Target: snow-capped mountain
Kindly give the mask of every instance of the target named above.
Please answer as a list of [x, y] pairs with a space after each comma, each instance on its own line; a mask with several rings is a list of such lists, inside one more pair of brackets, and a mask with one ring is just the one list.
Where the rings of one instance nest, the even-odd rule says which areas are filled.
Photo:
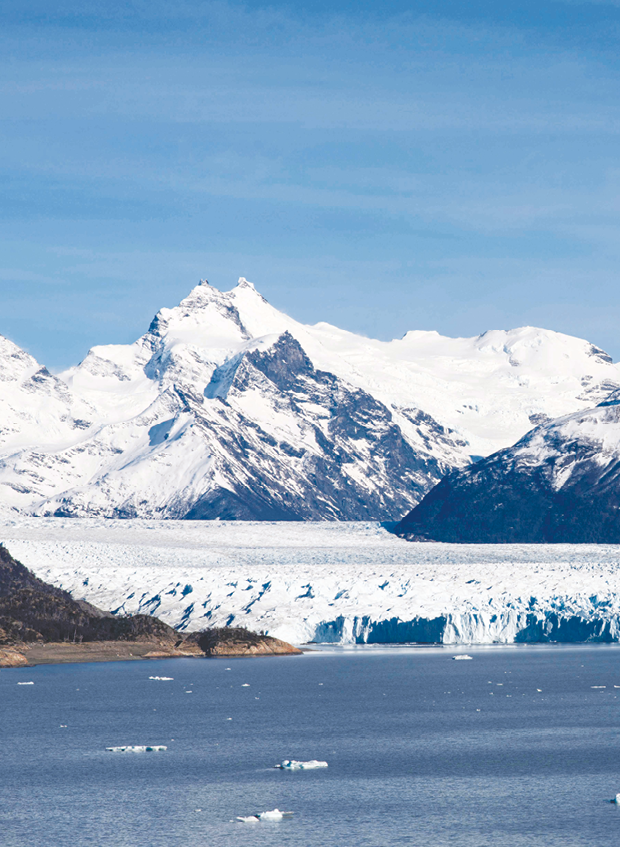
[[594, 409], [569, 415], [535, 428], [516, 444], [443, 479], [398, 526], [398, 533], [410, 538], [421, 537], [439, 541], [540, 543], [545, 542], [596, 543], [620, 543], [620, 391]]
[[9, 340], [0, 335], [0, 451], [15, 450], [28, 445], [70, 442], [76, 432], [84, 431], [89, 425], [86, 419], [94, 412], [89, 405], [73, 394], [62, 379], [52, 375], [31, 356]]
[[471, 454], [486, 454], [521, 437], [535, 423], [591, 406], [620, 387], [620, 370], [604, 352], [579, 339], [536, 328], [488, 332], [474, 339], [449, 339], [432, 332], [410, 332], [401, 340], [378, 342], [323, 324], [304, 326], [274, 308], [243, 278], [231, 292], [222, 292], [202, 281], [177, 307], [160, 311], [145, 334], [132, 345], [95, 346], [78, 366], [55, 377], [6, 339], [0, 346], [0, 407], [4, 413], [0, 445], [0, 509], [40, 515], [290, 519], [398, 519], [449, 471], [469, 465]]

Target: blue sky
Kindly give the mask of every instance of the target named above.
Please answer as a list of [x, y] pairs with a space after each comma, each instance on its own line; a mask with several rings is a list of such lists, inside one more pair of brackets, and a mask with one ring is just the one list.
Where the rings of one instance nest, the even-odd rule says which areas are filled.
[[0, 181], [0, 330], [55, 370], [80, 360], [92, 344], [135, 340], [160, 306], [176, 304], [202, 276], [224, 290], [246, 275], [273, 304], [304, 322], [325, 321], [386, 340], [412, 329], [433, 329], [455, 336], [532, 323], [588, 338], [620, 359], [620, 284], [620, 2], [448, 2], [273, 2], [141, 2], [0, 0]]

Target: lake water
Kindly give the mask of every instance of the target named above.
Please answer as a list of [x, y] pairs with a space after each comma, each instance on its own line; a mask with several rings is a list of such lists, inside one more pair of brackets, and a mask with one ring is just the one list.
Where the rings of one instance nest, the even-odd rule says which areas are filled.
[[[354, 847], [390, 845], [481, 847], [561, 847], [620, 844], [620, 808], [606, 801], [620, 791], [620, 647], [471, 648], [472, 661], [452, 661], [453, 650], [364, 648], [294, 657], [226, 660], [178, 660], [43, 667], [0, 671], [0, 843], [5, 847], [265, 847]], [[234, 817], [275, 808], [295, 811], [292, 819], [276, 823], [241, 824]], [[286, 758], [328, 760], [327, 770], [282, 773], [272, 766]], [[167, 752], [119, 755], [105, 751], [106, 745], [166, 744]], [[173, 681], [149, 681], [149, 676], [173, 676]]]

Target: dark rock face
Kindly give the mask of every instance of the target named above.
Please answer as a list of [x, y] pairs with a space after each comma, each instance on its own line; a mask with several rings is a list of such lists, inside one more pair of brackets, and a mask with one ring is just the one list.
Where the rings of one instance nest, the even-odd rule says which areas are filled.
[[512, 447], [501, 451], [463, 470], [450, 473], [396, 526], [396, 533], [409, 539], [470, 543], [620, 543], [620, 405], [604, 405], [595, 409], [567, 416], [534, 429]]
[[115, 617], [83, 601], [75, 601], [69, 593], [47, 584], [36, 577], [24, 566], [13, 558], [5, 547], [0, 546], [0, 645], [8, 645], [25, 642], [100, 641], [178, 641], [179, 636], [173, 629], [157, 619], [143, 614], [132, 617]]
[[[269, 349], [252, 351], [217, 369], [204, 395], [216, 405], [214, 415], [206, 416], [202, 402], [187, 401], [195, 417], [195, 426], [207, 438], [217, 437], [220, 472], [229, 485], [216, 487], [175, 516], [187, 519], [292, 520], [392, 520], [400, 518], [448, 468], [430, 453], [431, 441], [454, 446], [449, 432], [419, 410], [406, 410], [429, 444], [429, 453], [416, 452], [404, 436], [389, 409], [362, 390], [354, 388], [332, 374], [316, 369], [297, 341], [287, 331]], [[293, 417], [314, 443], [307, 444], [279, 441], [241, 411], [244, 395], [253, 391], [270, 401], [274, 408]]]
[[[0, 464], [14, 486], [31, 482], [31, 494], [50, 477], [62, 476], [83, 464], [85, 453], [107, 464], [108, 470], [39, 502], [37, 514], [65, 517], [99, 515], [115, 518], [135, 518], [259, 520], [400, 520], [448, 470], [466, 461], [463, 441], [418, 408], [389, 408], [369, 394], [330, 373], [316, 368], [297, 340], [287, 331], [270, 342], [265, 339], [214, 368], [199, 359], [195, 350], [162, 354], [154, 336], [152, 356], [143, 367], [150, 379], [165, 379], [165, 385], [152, 407], [126, 424], [110, 425], [109, 432], [93, 429], [91, 438], [65, 450], [36, 455], [31, 451]], [[120, 445], [131, 445], [129, 462]], [[137, 458], [133, 449], [142, 443]], [[162, 474], [163, 465], [173, 470]], [[176, 475], [177, 467], [188, 469]]]

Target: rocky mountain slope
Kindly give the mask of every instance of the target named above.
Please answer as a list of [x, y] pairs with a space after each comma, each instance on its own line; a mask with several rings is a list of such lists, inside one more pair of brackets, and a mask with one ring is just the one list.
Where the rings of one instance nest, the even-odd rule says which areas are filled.
[[620, 391], [596, 408], [572, 414], [535, 428], [516, 444], [443, 479], [397, 527], [398, 534], [411, 539], [430, 539], [438, 541], [524, 543], [560, 542], [575, 543], [620, 543]]
[[83, 600], [77, 601], [66, 591], [43, 582], [24, 566], [13, 558], [5, 547], [0, 544], [0, 646], [13, 645], [24, 642], [101, 641], [107, 640], [132, 641], [153, 641], [171, 643], [178, 641], [178, 635], [173, 629], [156, 618], [142, 614], [118, 617], [102, 611]]
[[471, 457], [510, 444], [534, 423], [588, 407], [620, 386], [620, 371], [604, 353], [585, 341], [534, 328], [488, 332], [475, 339], [447, 339], [431, 332], [411, 332], [399, 341], [381, 342], [356, 336], [325, 324], [305, 327], [269, 305], [246, 279], [226, 294], [202, 282], [175, 309], [161, 309], [145, 335], [132, 344], [93, 348], [81, 364], [55, 377], [9, 341], [0, 343], [0, 410], [4, 414], [0, 442], [0, 512], [68, 516], [267, 519], [400, 519], [449, 471], [469, 465]]

